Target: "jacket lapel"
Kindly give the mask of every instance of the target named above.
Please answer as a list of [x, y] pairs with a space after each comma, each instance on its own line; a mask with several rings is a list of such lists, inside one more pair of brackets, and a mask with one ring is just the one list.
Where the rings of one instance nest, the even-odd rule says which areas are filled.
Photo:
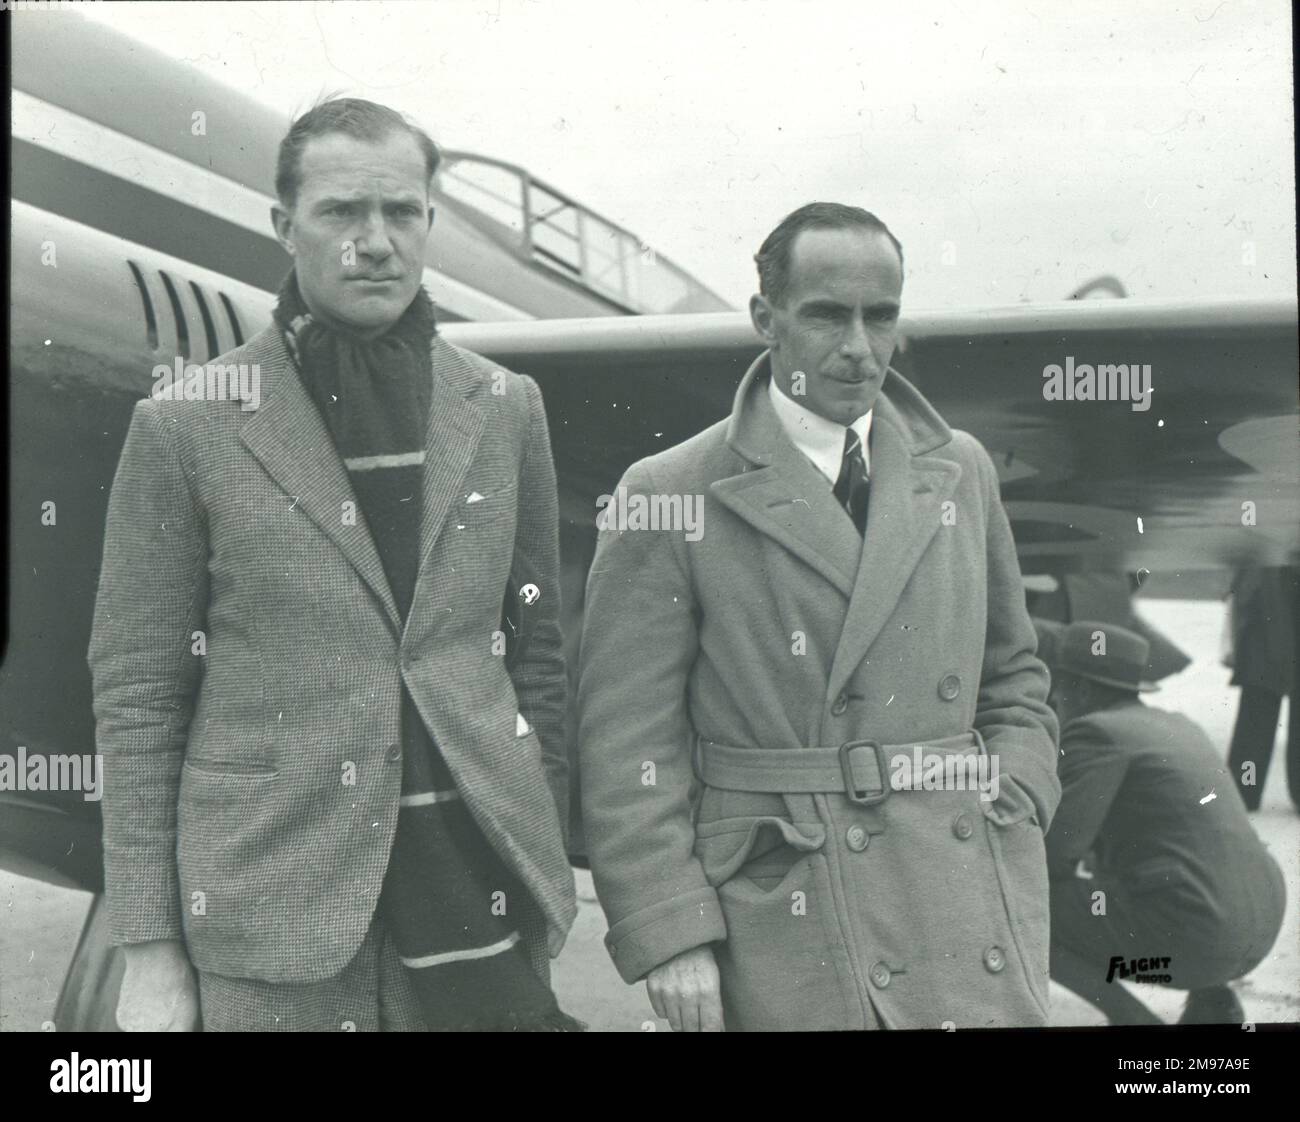
[[766, 393], [767, 359], [766, 353], [752, 366], [739, 387], [727, 438], [728, 444], [754, 466], [710, 485], [717, 499], [762, 534], [769, 537], [814, 569], [848, 598], [852, 592], [863, 543], [850, 519], [839, 505], [826, 478], [799, 452], [784, 430]]
[[[278, 330], [273, 324], [250, 342], [250, 359], [260, 363], [263, 399], [259, 408], [242, 428], [242, 440], [275, 481], [294, 499], [292, 505], [310, 517], [338, 548], [380, 600], [395, 629], [401, 620], [373, 540], [343, 465], [322, 418], [303, 387]], [[343, 523], [343, 502], [352, 501], [356, 515], [351, 525]]]
[[912, 440], [913, 435], [898, 409], [882, 393], [873, 415], [868, 522], [852, 594], [831, 672], [830, 693], [835, 695], [843, 688], [883, 628], [920, 559], [940, 527], [944, 502], [951, 499], [963, 471], [957, 462], [937, 455], [917, 453]]
[[408, 633], [421, 604], [428, 598], [421, 593], [433, 547], [443, 528], [479, 445], [484, 423], [482, 412], [467, 398], [479, 381], [479, 375], [465, 355], [436, 335], [432, 344], [433, 385], [425, 442], [425, 459], [422, 486], [422, 513], [419, 568], [406, 627]]

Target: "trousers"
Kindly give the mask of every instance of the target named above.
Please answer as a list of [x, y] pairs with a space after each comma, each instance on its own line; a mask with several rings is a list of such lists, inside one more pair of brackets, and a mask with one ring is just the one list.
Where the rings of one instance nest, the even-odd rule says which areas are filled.
[[[1276, 729], [1282, 698], [1265, 687], [1247, 685], [1242, 687], [1229, 753], [1228, 767], [1248, 809], [1259, 810], [1263, 788], [1275, 747]], [[1300, 810], [1300, 708], [1293, 693], [1287, 705], [1289, 710], [1286, 757], [1288, 791], [1293, 803]], [[1243, 764], [1253, 763], [1253, 783], [1243, 783]]]
[[[1280, 869], [1270, 855], [1259, 871], [1269, 882], [1268, 906], [1254, 917], [1227, 917], [1223, 922], [1209, 923], [1208, 910], [1190, 911], [1183, 901], [1156, 893], [1133, 893], [1119, 879], [1098, 874], [1094, 879], [1063, 878], [1050, 882], [1052, 960], [1066, 950], [1089, 965], [1092, 984], [1106, 984], [1111, 958], [1170, 958], [1169, 964], [1158, 972], [1171, 978], [1167, 985], [1175, 989], [1190, 990], [1222, 985], [1248, 974], [1267, 956], [1277, 937], [1284, 917], [1285, 883]], [[1093, 906], [1096, 892], [1105, 903], [1105, 914], [1097, 914]]]
[[303, 984], [279, 983], [198, 972], [203, 1031], [263, 1031], [298, 1032], [351, 1031], [426, 1031], [413, 986], [382, 923], [377, 916], [353, 959], [339, 974], [319, 982]]

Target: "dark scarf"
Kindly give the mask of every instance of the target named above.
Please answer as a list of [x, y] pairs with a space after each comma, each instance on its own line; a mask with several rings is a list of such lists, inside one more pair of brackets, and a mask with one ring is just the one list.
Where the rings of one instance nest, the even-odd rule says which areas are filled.
[[[402, 700], [403, 776], [398, 827], [380, 899], [380, 912], [411, 979], [429, 1030], [581, 1030], [584, 1026], [558, 1009], [553, 993], [533, 970], [517, 918], [531, 903], [526, 890], [481, 833], [457, 791], [455, 781], [403, 683]], [[431, 301], [422, 288], [398, 322], [383, 335], [368, 341], [310, 316], [292, 271], [282, 285], [274, 317], [296, 362], [302, 383], [320, 412], [344, 464], [404, 621], [410, 607], [418, 566], [426, 430], [432, 385], [431, 343], [437, 328]]]

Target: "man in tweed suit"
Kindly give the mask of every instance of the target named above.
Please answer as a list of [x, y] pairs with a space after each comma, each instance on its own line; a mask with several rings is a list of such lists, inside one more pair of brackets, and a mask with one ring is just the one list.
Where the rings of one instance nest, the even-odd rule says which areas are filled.
[[[103, 850], [112, 936], [127, 955], [118, 1019], [124, 1029], [192, 1029], [232, 1029], [568, 1027], [549, 991], [548, 955], [557, 955], [576, 911], [561, 825], [566, 819], [565, 678], [558, 626], [557, 496], [545, 414], [537, 385], [440, 339], [421, 283], [438, 152], [426, 135], [387, 108], [346, 98], [318, 106], [295, 122], [280, 149], [274, 227], [294, 262], [271, 327], [218, 361], [260, 371], [260, 406], [158, 393], [137, 405], [112, 492], [91, 650], [99, 749], [106, 758]], [[521, 573], [538, 586], [527, 648], [507, 670], [501, 610], [507, 583]]]

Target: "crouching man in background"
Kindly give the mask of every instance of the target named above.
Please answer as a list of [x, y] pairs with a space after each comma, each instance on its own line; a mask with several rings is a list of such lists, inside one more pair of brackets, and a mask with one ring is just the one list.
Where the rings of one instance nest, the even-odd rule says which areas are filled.
[[1138, 695], [1155, 688], [1140, 680], [1149, 657], [1147, 640], [1112, 623], [1077, 621], [1063, 628], [1039, 620], [1040, 650], [1052, 667], [1052, 700], [1060, 718], [1062, 799], [1047, 839], [1052, 908], [1052, 976], [1104, 1010], [1113, 1023], [1160, 1023], [1118, 983], [1121, 979], [1150, 980], [1189, 992], [1181, 1023], [1241, 1023], [1246, 1019], [1239, 1000], [1227, 984], [1255, 968], [1269, 952], [1280, 930], [1285, 904], [1284, 876], [1249, 824], [1246, 808], [1221, 758], [1203, 731], [1184, 715], [1145, 706]]

